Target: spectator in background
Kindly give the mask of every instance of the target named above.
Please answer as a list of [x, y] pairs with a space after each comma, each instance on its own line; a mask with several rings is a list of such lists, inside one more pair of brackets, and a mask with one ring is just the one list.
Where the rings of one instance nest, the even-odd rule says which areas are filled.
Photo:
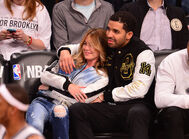
[[156, 84], [155, 91], [155, 102], [157, 107], [161, 109], [162, 109], [159, 116], [159, 123], [163, 125], [163, 126], [162, 130], [165, 135], [165, 139], [184, 139], [184, 135], [186, 132], [189, 133], [189, 41], [188, 44], [187, 49], [184, 49], [176, 52], [166, 57], [161, 63], [158, 69], [157, 74]]
[[[61, 51], [61, 50], [65, 48], [62, 46], [69, 44], [78, 44], [81, 40], [82, 37], [88, 29], [93, 28], [106, 28], [110, 16], [114, 13], [113, 8], [111, 4], [102, 0], [65, 0], [63, 1], [58, 3], [54, 6], [53, 11], [53, 16], [52, 20], [53, 24], [53, 41], [54, 45], [57, 50], [58, 54], [60, 57], [60, 67], [62, 68], [64, 62], [62, 58], [67, 57], [68, 54], [68, 53]], [[69, 58], [71, 59], [71, 57], [68, 57]]]
[[24, 89], [22, 88], [17, 84], [1, 84], [0, 87], [0, 124], [2, 124], [3, 126], [0, 125], [0, 139], [43, 139], [43, 137], [39, 131], [38, 131], [34, 128], [28, 125], [25, 120], [25, 113], [27, 110], [29, 106], [29, 103], [28, 96]]
[[137, 36], [147, 44], [153, 51], [157, 50], [166, 49], [181, 49], [186, 48], [189, 36], [187, 25], [185, 20], [185, 16], [184, 12], [181, 8], [167, 5], [167, 1], [165, 0], [140, 0], [134, 3], [126, 4], [121, 8], [121, 10], [125, 10], [131, 12], [137, 19], [137, 26], [135, 31]]
[[[9, 60], [12, 53], [19, 52], [23, 50], [35, 50], [50, 49], [51, 24], [50, 18], [48, 13], [46, 9], [39, 0], [1, 0], [0, 3], [0, 52], [4, 57], [4, 59]], [[12, 29], [10, 31], [6, 30], [8, 29]]]
[[102, 29], [90, 29], [83, 38], [80, 46], [79, 53], [73, 57], [76, 65], [76, 67], [71, 74], [67, 74], [59, 68], [59, 63], [55, 62], [44, 71], [41, 76], [41, 82], [44, 84], [39, 87], [40, 91], [38, 93], [39, 97], [32, 101], [26, 116], [28, 123], [38, 129], [43, 133], [45, 124], [49, 122], [52, 126], [54, 139], [69, 139], [69, 115], [68, 106], [74, 103], [79, 102], [84, 102], [88, 103], [101, 102], [103, 98], [103, 92], [105, 88], [108, 83], [108, 79], [104, 65], [106, 58], [105, 50], [108, 46], [105, 31]]

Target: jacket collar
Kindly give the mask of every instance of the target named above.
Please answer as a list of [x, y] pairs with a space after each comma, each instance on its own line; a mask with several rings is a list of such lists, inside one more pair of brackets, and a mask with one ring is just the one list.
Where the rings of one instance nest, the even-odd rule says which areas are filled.
[[[95, 5], [95, 10], [99, 8], [101, 5], [101, 0], [94, 0], [96, 4]], [[67, 0], [71, 2], [70, 3], [71, 8], [75, 10], [74, 4], [74, 0]]]
[[107, 54], [116, 54], [118, 50], [119, 51], [124, 51], [130, 49], [130, 44], [133, 43], [131, 42], [137, 38], [134, 36], [133, 36], [128, 43], [124, 46], [120, 48], [114, 48], [108, 47], [107, 50]]

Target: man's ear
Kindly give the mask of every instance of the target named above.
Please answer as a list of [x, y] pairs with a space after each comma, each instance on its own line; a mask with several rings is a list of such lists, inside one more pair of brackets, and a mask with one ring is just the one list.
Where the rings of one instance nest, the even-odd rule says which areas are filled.
[[15, 114], [18, 110], [18, 109], [12, 106], [9, 106], [9, 108], [7, 110], [10, 116], [11, 114], [11, 116], [15, 115]]
[[134, 32], [130, 31], [126, 33], [126, 39], [129, 40], [132, 38], [133, 34], [133, 33]]

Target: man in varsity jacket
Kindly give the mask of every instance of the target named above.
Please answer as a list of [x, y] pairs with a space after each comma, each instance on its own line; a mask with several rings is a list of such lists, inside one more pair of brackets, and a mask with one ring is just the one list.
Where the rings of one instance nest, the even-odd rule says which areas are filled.
[[[106, 32], [108, 38], [108, 42], [109, 48], [107, 51], [107, 62], [106, 64], [108, 72], [109, 80], [108, 86], [104, 94], [104, 101], [101, 103], [88, 104], [80, 103], [75, 104], [70, 107], [71, 129], [71, 135], [73, 139], [90, 139], [94, 138], [93, 132], [114, 132], [118, 131], [129, 132], [130, 138], [133, 139], [148, 139], [149, 137], [148, 132], [150, 121], [152, 117], [152, 109], [154, 105], [150, 102], [153, 100], [153, 96], [151, 96], [153, 93], [151, 89], [149, 89], [153, 81], [155, 72], [155, 59], [153, 53], [147, 46], [144, 42], [137, 38], [133, 36], [133, 31], [136, 25], [136, 20], [130, 13], [126, 12], [117, 12], [110, 18]], [[76, 52], [76, 47], [71, 46], [63, 51], [66, 51], [69, 49], [71, 53]]]
[[133, 3], [125, 4], [120, 10], [128, 11], [132, 13], [135, 16], [137, 20], [136, 33], [135, 35], [137, 36], [147, 44], [153, 51], [157, 50], [166, 49], [182, 49], [186, 48], [189, 35], [187, 25], [185, 19], [185, 14], [183, 10], [181, 8], [173, 6], [167, 4], [167, 0], [139, 0]]

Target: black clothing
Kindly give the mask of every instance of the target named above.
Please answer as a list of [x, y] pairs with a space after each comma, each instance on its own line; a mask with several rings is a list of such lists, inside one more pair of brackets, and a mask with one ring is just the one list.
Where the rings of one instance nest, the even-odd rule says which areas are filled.
[[[168, 5], [166, 1], [167, 0], [164, 0], [164, 5], [166, 9], [166, 13], [168, 18], [170, 21], [170, 23], [172, 19], [176, 18], [180, 20], [182, 24], [182, 28], [181, 31], [176, 31], [171, 28], [172, 38], [172, 49], [183, 49], [187, 47], [187, 43], [189, 39], [189, 32], [187, 27], [186, 20], [184, 12], [181, 8], [173, 6]], [[137, 20], [137, 26], [135, 31], [135, 35], [139, 37], [140, 37], [140, 34], [143, 21], [150, 7], [148, 6], [147, 1], [148, 0], [139, 0], [139, 1], [131, 3], [125, 4], [120, 10], [131, 12], [136, 18]]]

